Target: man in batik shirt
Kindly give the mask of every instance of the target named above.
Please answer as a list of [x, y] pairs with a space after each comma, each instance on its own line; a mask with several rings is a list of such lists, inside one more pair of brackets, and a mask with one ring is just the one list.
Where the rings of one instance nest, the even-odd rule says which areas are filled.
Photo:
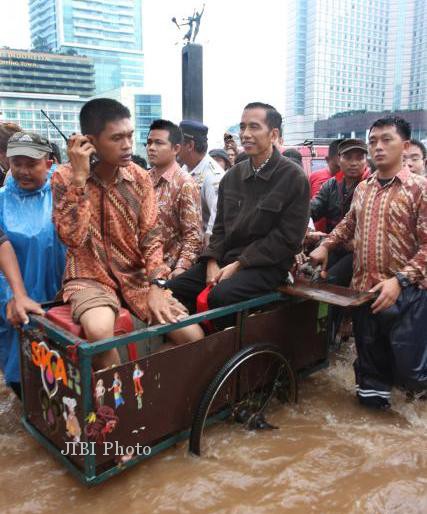
[[[88, 342], [113, 337], [115, 319], [123, 302], [136, 316], [149, 322], [173, 322], [186, 312], [155, 282], [169, 275], [170, 269], [164, 264], [161, 235], [157, 225], [157, 202], [149, 174], [132, 162], [133, 129], [128, 108], [114, 100], [101, 98], [86, 102], [80, 113], [80, 123], [83, 135], [76, 135], [69, 138], [68, 149], [70, 164], [58, 167], [52, 178], [54, 198], [54, 220], [59, 236], [68, 247], [63, 293], [63, 301], [71, 303], [73, 320], [82, 324]], [[116, 349], [98, 355], [94, 363], [96, 368], [103, 368], [120, 363], [118, 353]], [[96, 162], [89, 160], [94, 153], [97, 157]]]
[[202, 229], [200, 194], [198, 186], [189, 174], [181, 169], [175, 158], [181, 149], [182, 133], [178, 126], [169, 121], [160, 119], [152, 122], [147, 140], [147, 154], [150, 162], [153, 167], [150, 171], [158, 202], [158, 222], [161, 228], [164, 245], [164, 262], [172, 270], [168, 278], [174, 278], [188, 269], [195, 263], [201, 251], [203, 238]]
[[353, 319], [357, 352], [355, 367], [358, 400], [365, 405], [378, 408], [388, 408], [392, 386], [398, 386], [417, 393], [427, 389], [427, 211], [427, 179], [411, 172], [403, 165], [402, 156], [409, 146], [411, 131], [408, 123], [400, 117], [387, 117], [376, 121], [369, 130], [369, 150], [378, 170], [356, 188], [350, 210], [345, 217], [311, 255], [313, 261], [319, 263], [326, 269], [329, 251], [354, 239], [354, 257], [352, 285], [356, 290], [377, 292], [378, 296], [371, 305], [365, 305], [355, 310]]

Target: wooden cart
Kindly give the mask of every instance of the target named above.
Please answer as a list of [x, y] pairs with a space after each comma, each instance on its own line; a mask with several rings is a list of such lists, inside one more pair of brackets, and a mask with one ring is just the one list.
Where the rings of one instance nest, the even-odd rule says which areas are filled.
[[[47, 318], [32, 316], [30, 326], [21, 332], [21, 367], [24, 411], [23, 422], [28, 431], [75, 475], [86, 484], [97, 484], [189, 436], [191, 452], [200, 454], [200, 445], [205, 425], [229, 417], [249, 428], [267, 427], [266, 409], [273, 402], [294, 402], [297, 398], [297, 379], [328, 365], [328, 357], [322, 301], [348, 307], [362, 304], [372, 298], [370, 294], [360, 294], [345, 288], [299, 281], [293, 286], [287, 286], [274, 293], [226, 307], [191, 316], [175, 324], [159, 325], [134, 331], [92, 344], [53, 323]], [[208, 335], [201, 341], [178, 345], [165, 342], [164, 335], [177, 328], [230, 315], [236, 315], [236, 326]], [[92, 372], [92, 359], [98, 353], [114, 348], [122, 350], [132, 344], [136, 344], [120, 366], [97, 372]]]

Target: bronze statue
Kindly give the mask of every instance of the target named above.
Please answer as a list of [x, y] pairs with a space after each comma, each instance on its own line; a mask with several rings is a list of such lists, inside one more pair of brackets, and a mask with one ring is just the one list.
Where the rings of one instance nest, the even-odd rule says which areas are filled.
[[[185, 44], [194, 43], [199, 31], [201, 19], [203, 15], [205, 7], [204, 3], [201, 12], [194, 10], [193, 15], [186, 18], [187, 22], [183, 17], [183, 23], [178, 24], [176, 17], [172, 17], [172, 21], [179, 29], [183, 26], [189, 26], [187, 33], [184, 35], [183, 40], [187, 42]], [[194, 27], [194, 33], [192, 32]]]

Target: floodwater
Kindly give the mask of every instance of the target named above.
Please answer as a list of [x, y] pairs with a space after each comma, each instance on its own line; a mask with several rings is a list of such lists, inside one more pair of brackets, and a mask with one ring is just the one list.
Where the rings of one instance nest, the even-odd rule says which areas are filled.
[[242, 513], [259, 514], [270, 513], [375, 514], [382, 513], [427, 514], [427, 401], [407, 402], [404, 395], [398, 392], [392, 397], [393, 409], [387, 412], [371, 412], [359, 406], [353, 397], [352, 350], [344, 349], [335, 358], [329, 369], [319, 372], [301, 382], [299, 404], [292, 406], [284, 406], [269, 418], [270, 422], [281, 427], [278, 431], [248, 432], [237, 426], [223, 426], [207, 430], [207, 453], [200, 459], [187, 454], [187, 443], [182, 443], [91, 490], [81, 485], [34, 440], [21, 428], [19, 403], [1, 385], [0, 390], [0, 510], [1, 514], [42, 513], [138, 514], [143, 513]]

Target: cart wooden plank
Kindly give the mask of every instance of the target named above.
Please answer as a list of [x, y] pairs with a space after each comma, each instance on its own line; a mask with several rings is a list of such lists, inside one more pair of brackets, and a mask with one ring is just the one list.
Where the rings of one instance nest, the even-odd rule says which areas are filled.
[[279, 287], [279, 291], [284, 294], [318, 301], [342, 307], [354, 307], [362, 305], [374, 299], [377, 294], [369, 292], [360, 292], [346, 287], [329, 284], [325, 282], [312, 282], [309, 280], [301, 278], [297, 278], [294, 284]]

